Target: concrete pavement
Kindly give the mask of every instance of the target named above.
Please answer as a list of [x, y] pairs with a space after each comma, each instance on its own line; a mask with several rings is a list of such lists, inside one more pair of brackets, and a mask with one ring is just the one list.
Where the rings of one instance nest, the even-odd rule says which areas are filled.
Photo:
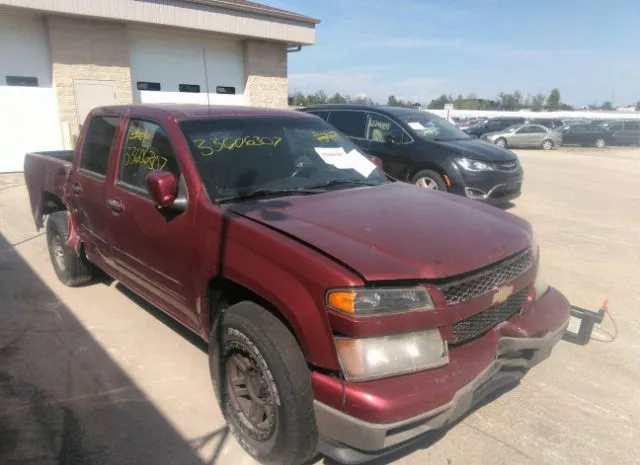
[[[253, 464], [228, 432], [214, 400], [203, 345], [168, 318], [118, 285], [107, 281], [71, 290], [58, 282], [50, 264], [43, 235], [35, 232], [21, 175], [0, 175], [0, 464], [147, 465]], [[402, 465], [417, 464], [640, 464], [640, 239], [640, 193], [637, 182], [640, 172], [640, 149], [609, 148], [518, 152], [525, 167], [525, 192], [510, 211], [531, 221], [538, 234], [546, 276], [575, 304], [594, 309], [607, 297], [610, 310], [619, 327], [617, 339], [610, 343], [591, 341], [585, 348], [562, 341], [547, 362], [535, 368], [518, 387], [468, 417], [429, 448], [414, 450], [392, 462]], [[608, 335], [598, 331], [596, 338], [607, 341]], [[612, 331], [611, 321], [605, 320], [603, 329]]]

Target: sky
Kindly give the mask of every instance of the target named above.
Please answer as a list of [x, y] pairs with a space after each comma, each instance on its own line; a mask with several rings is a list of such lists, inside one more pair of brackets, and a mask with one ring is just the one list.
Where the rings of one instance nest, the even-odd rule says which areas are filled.
[[426, 104], [443, 93], [454, 95], [474, 93], [480, 98], [494, 98], [498, 93], [518, 90], [524, 94], [547, 93], [555, 87], [560, 89], [562, 101], [574, 105], [583, 105], [613, 101], [615, 105], [627, 105], [640, 101], [640, 0], [267, 0], [261, 3], [321, 19], [317, 26], [315, 44], [289, 55], [289, 93], [300, 91], [307, 93], [323, 90], [329, 95], [337, 92], [350, 95], [364, 94], [383, 104], [390, 95]]

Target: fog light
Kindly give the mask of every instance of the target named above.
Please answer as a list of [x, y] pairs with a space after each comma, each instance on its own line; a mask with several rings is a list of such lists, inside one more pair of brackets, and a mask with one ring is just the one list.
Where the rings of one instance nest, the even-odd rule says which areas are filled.
[[486, 197], [486, 193], [478, 189], [466, 187], [465, 190], [467, 197], [472, 198], [484, 198]]

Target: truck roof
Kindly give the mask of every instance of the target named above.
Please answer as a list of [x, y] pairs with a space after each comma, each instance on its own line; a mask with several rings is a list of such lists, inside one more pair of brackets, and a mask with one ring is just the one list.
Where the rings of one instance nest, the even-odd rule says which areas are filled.
[[304, 118], [314, 117], [311, 115], [291, 109], [264, 108], [258, 107], [231, 105], [182, 104], [176, 103], [161, 103], [157, 104], [133, 104], [102, 106], [94, 109], [92, 114], [111, 114], [124, 115], [131, 112], [137, 115], [159, 116], [170, 116], [180, 120], [222, 117], [229, 116], [267, 116], [278, 117], [291, 116]]

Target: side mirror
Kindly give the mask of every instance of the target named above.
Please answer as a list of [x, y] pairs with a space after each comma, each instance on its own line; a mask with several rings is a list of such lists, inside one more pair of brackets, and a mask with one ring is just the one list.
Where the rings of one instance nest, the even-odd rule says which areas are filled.
[[154, 171], [147, 176], [147, 185], [150, 195], [158, 207], [167, 208], [173, 206], [177, 196], [177, 179], [172, 173], [165, 171]]

